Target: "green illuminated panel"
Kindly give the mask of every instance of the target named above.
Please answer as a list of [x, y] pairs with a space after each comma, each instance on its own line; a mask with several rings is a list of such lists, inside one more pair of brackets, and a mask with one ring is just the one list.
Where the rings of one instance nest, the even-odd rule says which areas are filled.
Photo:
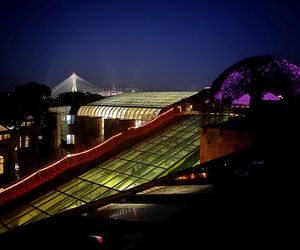
[[108, 98], [103, 99], [90, 104], [92, 106], [106, 106], [127, 107], [143, 107], [162, 108], [172, 104], [181, 100], [182, 99], [189, 97], [196, 94], [198, 92], [187, 92], [182, 91], [178, 92], [145, 92], [125, 93]]
[[[200, 123], [200, 117], [189, 117], [184, 120], [167, 128], [144, 140], [127, 150], [106, 161], [99, 164], [87, 172], [37, 199], [34, 200], [17, 210], [12, 211], [0, 219], [1, 223], [0, 232], [7, 230], [8, 227], [12, 229], [24, 224], [39, 220], [47, 217], [79, 206], [88, 202], [94, 201], [117, 193], [147, 182], [164, 175], [168, 173], [176, 167], [180, 167], [180, 165], [189, 154], [199, 149], [200, 141], [200, 135], [198, 127]], [[192, 162], [190, 166], [184, 166], [189, 168], [196, 162]]]
[[40, 211], [36, 210], [37, 209], [32, 209], [31, 211], [15, 219], [8, 224], [9, 229], [10, 228], [14, 228], [22, 225], [30, 221], [36, 216], [40, 214]]
[[109, 190], [103, 193], [99, 193], [99, 195], [93, 200], [98, 200], [103, 198], [106, 197], [113, 195], [119, 192], [115, 190]]
[[82, 197], [81, 198], [87, 202], [93, 201], [93, 200], [97, 199], [97, 198], [105, 193], [107, 193], [110, 189], [106, 187], [102, 186], [99, 186], [98, 188], [85, 195]]

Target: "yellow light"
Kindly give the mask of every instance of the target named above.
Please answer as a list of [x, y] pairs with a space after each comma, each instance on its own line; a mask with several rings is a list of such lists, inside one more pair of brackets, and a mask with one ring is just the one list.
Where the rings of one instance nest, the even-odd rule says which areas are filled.
[[207, 177], [207, 173], [201, 173], [201, 175], [204, 179], [205, 178]]

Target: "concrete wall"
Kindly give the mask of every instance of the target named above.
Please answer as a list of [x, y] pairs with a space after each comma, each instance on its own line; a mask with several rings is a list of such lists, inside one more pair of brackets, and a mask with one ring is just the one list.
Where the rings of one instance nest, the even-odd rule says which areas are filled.
[[255, 138], [255, 133], [251, 132], [244, 132], [227, 129], [211, 128], [204, 128], [202, 132], [200, 139], [200, 162], [202, 163], [219, 157], [236, 151], [244, 148], [254, 142]]
[[77, 116], [75, 119], [75, 127], [74, 125], [75, 131], [75, 145], [76, 151], [80, 150], [84, 150], [90, 147], [100, 143], [103, 141], [102, 128], [102, 119], [103, 118], [99, 117]]
[[107, 139], [119, 133], [121, 133], [125, 131], [129, 128], [131, 127], [135, 127], [135, 120], [133, 119], [105, 119], [104, 122], [104, 139]]

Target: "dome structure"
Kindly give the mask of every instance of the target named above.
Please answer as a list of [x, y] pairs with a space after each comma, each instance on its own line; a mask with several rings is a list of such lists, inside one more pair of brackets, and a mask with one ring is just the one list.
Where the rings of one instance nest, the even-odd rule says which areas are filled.
[[214, 100], [221, 103], [239, 103], [241, 97], [248, 95], [250, 98], [264, 100], [281, 100], [283, 99], [288, 100], [300, 94], [300, 67], [285, 59], [282, 59], [271, 56], [257, 56], [244, 59], [238, 62], [227, 69], [212, 83], [211, 93]]

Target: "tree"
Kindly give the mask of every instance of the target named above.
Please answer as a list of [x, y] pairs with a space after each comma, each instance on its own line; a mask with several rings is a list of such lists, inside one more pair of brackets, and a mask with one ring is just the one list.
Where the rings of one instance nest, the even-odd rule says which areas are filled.
[[38, 122], [42, 122], [42, 117], [45, 112], [47, 112], [49, 103], [49, 99], [51, 95], [51, 91], [49, 87], [45, 85], [33, 82], [29, 82], [29, 83], [22, 85], [17, 86], [15, 90], [15, 97], [17, 116], [17, 124], [19, 125], [24, 119], [30, 115]]

